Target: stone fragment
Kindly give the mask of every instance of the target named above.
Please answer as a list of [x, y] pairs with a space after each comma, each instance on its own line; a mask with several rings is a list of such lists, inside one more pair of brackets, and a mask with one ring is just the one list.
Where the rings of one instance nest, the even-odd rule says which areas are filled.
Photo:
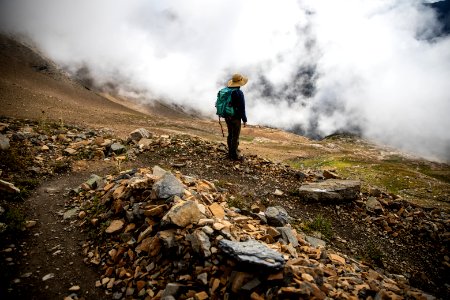
[[223, 224], [219, 222], [217, 222], [213, 224], [213, 229], [219, 231], [225, 228], [226, 226]]
[[288, 227], [277, 227], [277, 230], [281, 233], [282, 239], [286, 244], [290, 244], [294, 247], [300, 246], [297, 239], [293, 232], [292, 228]]
[[317, 248], [320, 247], [324, 247], [326, 246], [326, 242], [322, 240], [315, 237], [310, 236], [306, 236], [305, 239], [308, 243], [310, 243], [313, 247]]
[[148, 253], [148, 255], [152, 257], [157, 255], [160, 251], [161, 247], [161, 243], [159, 238], [157, 237], [148, 237], [143, 240], [136, 248], [136, 252], [138, 252], [138, 253], [143, 251]]
[[336, 254], [328, 254], [329, 259], [333, 262], [337, 264], [345, 265], [346, 261], [344, 260], [346, 259]]
[[207, 234], [200, 230], [196, 230], [193, 234], [188, 235], [187, 238], [191, 243], [192, 247], [196, 252], [204, 255], [204, 257], [208, 257], [212, 255], [210, 250], [211, 246], [211, 243]]
[[374, 212], [379, 213], [383, 212], [383, 208], [380, 202], [374, 197], [369, 197], [366, 203], [366, 210], [371, 211], [369, 212]]
[[148, 217], [159, 217], [163, 216], [164, 212], [168, 209], [167, 205], [163, 204], [164, 205], [159, 205], [150, 209], [146, 210], [144, 210], [144, 215]]
[[162, 242], [165, 248], [167, 249], [175, 247], [177, 245], [176, 242], [175, 231], [173, 230], [166, 230], [162, 231], [159, 231], [157, 235], [158, 237]]
[[66, 148], [65, 150], [64, 148], [64, 152], [69, 155], [74, 155], [77, 151], [74, 149], [70, 148]]
[[94, 189], [94, 190], [101, 186], [102, 186], [102, 181], [103, 181], [102, 177], [99, 176], [95, 174], [92, 174], [89, 179], [85, 182], [89, 187], [90, 189]]
[[122, 220], [113, 220], [105, 231], [107, 233], [114, 233], [122, 229], [124, 225], [124, 221]]
[[163, 299], [166, 297], [171, 296], [176, 297], [182, 285], [177, 283], [168, 283], [162, 293], [161, 298]]
[[329, 179], [338, 179], [339, 177], [336, 173], [330, 170], [324, 170], [323, 173], [324, 178]]
[[173, 206], [163, 217], [161, 222], [164, 224], [172, 224], [176, 225], [180, 227], [185, 227], [190, 224], [198, 222], [200, 219], [205, 217], [200, 211], [197, 204], [193, 201], [181, 201]]
[[53, 273], [49, 273], [42, 277], [42, 281], [46, 281], [50, 279], [55, 277], [55, 274]]
[[126, 150], [125, 146], [121, 144], [116, 142], [116, 143], [111, 144], [110, 148], [113, 153], [117, 154], [121, 154], [125, 152]]
[[358, 198], [360, 191], [360, 181], [346, 180], [330, 179], [322, 182], [303, 184], [299, 189], [299, 197], [304, 200], [310, 201], [327, 202], [331, 202], [335, 203], [352, 201]]
[[82, 288], [79, 287], [81, 286], [75, 285], [71, 287], [70, 286], [69, 291], [78, 291]]
[[143, 138], [139, 140], [137, 144], [142, 148], [140, 149], [145, 148], [143, 149], [148, 148], [149, 148], [153, 141], [151, 140], [153, 139]]
[[197, 276], [197, 280], [199, 280], [203, 285], [207, 285], [208, 283], [208, 273], [204, 272], [205, 273], [202, 273]]
[[209, 299], [209, 298], [208, 294], [204, 291], [200, 292], [195, 294], [195, 300], [204, 300]]
[[273, 227], [269, 226], [266, 230], [267, 234], [268, 234], [273, 238], [275, 238], [281, 235], [280, 231]]
[[3, 180], [0, 180], [0, 190], [10, 193], [20, 193], [20, 189], [19, 189], [13, 185], [15, 184], [13, 184]]
[[241, 287], [241, 290], [248, 292], [250, 292], [257, 288], [261, 283], [261, 282], [258, 278], [254, 278], [248, 282]]
[[218, 244], [222, 251], [238, 261], [238, 262], [265, 269], [270, 270], [278, 270], [283, 268], [285, 262], [283, 256], [278, 252], [257, 241], [253, 240], [242, 242], [235, 242], [228, 240], [224, 239], [220, 240]]
[[225, 215], [225, 212], [223, 208], [220, 204], [216, 203], [213, 203], [208, 207], [211, 212], [215, 218], [223, 219]]
[[180, 197], [183, 195], [185, 188], [183, 184], [173, 175], [170, 173], [166, 172], [162, 177], [161, 179], [156, 182], [153, 186], [153, 190], [156, 192], [156, 196], [161, 199], [168, 199], [174, 196], [176, 196]]
[[209, 235], [212, 235], [214, 233], [214, 229], [208, 226], [204, 226], [202, 229], [202, 231]]
[[10, 143], [9, 137], [8, 139], [5, 135], [1, 134], [0, 135], [0, 150], [8, 150], [10, 148], [10, 144], [9, 141]]
[[277, 188], [273, 194], [276, 196], [282, 196], [284, 193], [280, 190], [278, 189]]
[[27, 220], [25, 223], [25, 227], [27, 228], [31, 228], [35, 226], [37, 223], [37, 221], [33, 220]]
[[279, 227], [281, 227], [287, 224], [288, 222], [289, 215], [288, 214], [284, 208], [280, 206], [274, 206], [272, 207], [268, 207], [265, 212], [265, 215], [267, 219], [267, 223], [272, 226]]
[[214, 220], [212, 219], [200, 219], [197, 224], [199, 226], [211, 225], [214, 224]]
[[244, 272], [240, 272], [234, 271], [231, 276], [230, 281], [231, 279], [231, 291], [234, 293], [238, 293], [244, 284], [252, 278], [252, 275], [249, 273]]
[[151, 133], [147, 130], [144, 128], [138, 128], [130, 133], [129, 136], [132, 141], [138, 141], [144, 138], [147, 139], [152, 137]]
[[162, 177], [163, 176], [167, 173], [168, 173], [167, 171], [156, 165], [152, 169], [152, 174], [158, 177]]
[[75, 207], [77, 208], [74, 208], [70, 209], [65, 212], [64, 211], [63, 218], [64, 220], [69, 219], [77, 215], [77, 214], [79, 210], [79, 208]]

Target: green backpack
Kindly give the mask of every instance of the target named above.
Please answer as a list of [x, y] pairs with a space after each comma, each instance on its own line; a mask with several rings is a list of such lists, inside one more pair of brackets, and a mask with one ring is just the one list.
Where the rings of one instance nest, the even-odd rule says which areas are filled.
[[232, 99], [231, 95], [233, 90], [235, 90], [233, 88], [225, 87], [218, 92], [215, 106], [216, 108], [216, 114], [220, 117], [224, 117], [222, 118], [234, 116], [236, 113], [234, 108], [231, 104], [231, 99]]

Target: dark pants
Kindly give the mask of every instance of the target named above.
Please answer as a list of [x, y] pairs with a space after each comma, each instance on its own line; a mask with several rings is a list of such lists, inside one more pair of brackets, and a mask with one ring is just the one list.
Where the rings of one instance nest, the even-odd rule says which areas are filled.
[[228, 130], [228, 135], [227, 139], [228, 151], [229, 157], [232, 159], [237, 159], [238, 157], [238, 153], [237, 153], [239, 142], [239, 138], [241, 127], [241, 119], [239, 118], [225, 118]]

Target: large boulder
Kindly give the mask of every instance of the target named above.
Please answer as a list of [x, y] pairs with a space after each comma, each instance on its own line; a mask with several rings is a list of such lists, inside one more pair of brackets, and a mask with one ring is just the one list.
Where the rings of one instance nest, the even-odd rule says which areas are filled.
[[348, 180], [343, 180], [331, 179], [322, 182], [312, 183], [307, 184], [303, 185], [299, 188], [299, 197], [304, 200], [320, 202], [331, 202], [335, 203], [352, 201], [357, 199], [359, 195], [361, 185], [360, 181]]
[[255, 240], [250, 240], [243, 242], [236, 242], [224, 239], [219, 241], [219, 246], [221, 250], [233, 258], [239, 263], [243, 263], [243, 266], [247, 265], [258, 268], [259, 270], [276, 271], [282, 269], [285, 263], [283, 256], [278, 252]]

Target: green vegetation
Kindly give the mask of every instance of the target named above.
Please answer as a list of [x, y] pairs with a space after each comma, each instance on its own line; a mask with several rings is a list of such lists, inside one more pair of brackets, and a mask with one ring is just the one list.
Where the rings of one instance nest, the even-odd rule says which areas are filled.
[[448, 202], [448, 197], [450, 193], [450, 166], [443, 164], [430, 163], [425, 161], [413, 160], [397, 155], [391, 155], [383, 157], [383, 159], [359, 155], [333, 155], [329, 154], [311, 158], [299, 158], [291, 160], [287, 162], [290, 166], [301, 170], [310, 169], [316, 170], [333, 169], [341, 178], [361, 180], [362, 184], [362, 191], [365, 192], [371, 187], [376, 186], [389, 193], [395, 194], [407, 199], [425, 204], [435, 200]]
[[331, 220], [319, 214], [311, 221], [304, 224], [303, 229], [306, 232], [315, 232], [313, 231], [320, 232], [326, 239], [330, 239], [333, 237], [333, 233], [332, 224]]
[[31, 191], [36, 188], [39, 184], [39, 180], [35, 178], [28, 178], [24, 177], [26, 178], [17, 178], [14, 183], [16, 187], [20, 189], [20, 193], [15, 197], [21, 199], [25, 199], [27, 198], [31, 195]]
[[59, 174], [65, 173], [70, 171], [71, 169], [71, 162], [68, 160], [63, 160], [55, 162], [52, 166], [53, 170], [54, 173]]
[[376, 265], [380, 267], [383, 267], [383, 263], [382, 258], [383, 260], [384, 255], [382, 251], [378, 246], [371, 242], [368, 242], [364, 249], [363, 258]]
[[5, 223], [8, 227], [8, 231], [11, 233], [16, 233], [22, 231], [25, 225], [25, 217], [23, 213], [18, 209], [13, 207], [10, 207], [5, 214]]
[[230, 196], [229, 198], [228, 196], [227, 202], [229, 207], [235, 207], [240, 209], [244, 209], [247, 206], [245, 201], [242, 197], [238, 196]]

